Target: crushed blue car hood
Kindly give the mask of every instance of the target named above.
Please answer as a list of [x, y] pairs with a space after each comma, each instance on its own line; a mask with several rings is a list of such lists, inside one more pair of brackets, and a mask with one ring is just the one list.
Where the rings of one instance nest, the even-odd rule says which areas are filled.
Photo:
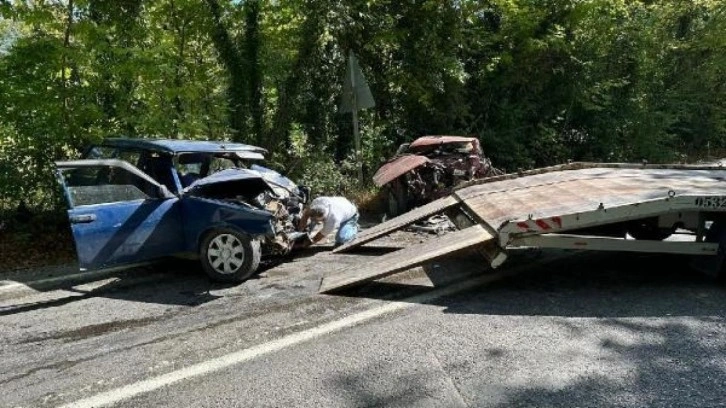
[[250, 165], [250, 169], [257, 172], [265, 179], [269, 182], [275, 184], [292, 192], [296, 191], [298, 187], [293, 181], [274, 170], [256, 164]]
[[258, 172], [246, 169], [226, 169], [195, 181], [186, 189], [189, 190], [196, 188], [213, 184], [225, 183], [233, 181], [238, 181], [252, 179], [258, 179], [263, 177]]
[[250, 169], [245, 169], [239, 168], [222, 170], [204, 178], [197, 180], [183, 190], [189, 191], [207, 186], [238, 181], [258, 179], [262, 181], [266, 184], [274, 191], [276, 187], [280, 187], [292, 193], [296, 191], [297, 185], [289, 179], [275, 171], [258, 165], [252, 165]]

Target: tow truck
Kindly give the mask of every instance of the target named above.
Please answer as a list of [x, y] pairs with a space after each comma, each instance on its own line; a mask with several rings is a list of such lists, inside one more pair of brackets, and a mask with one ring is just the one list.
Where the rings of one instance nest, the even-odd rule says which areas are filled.
[[[472, 181], [456, 188], [452, 194], [415, 209], [360, 233], [356, 239], [335, 249], [336, 253], [348, 252], [435, 214], [446, 213], [457, 227], [456, 231], [377, 257], [365, 263], [331, 272], [321, 280], [320, 293], [331, 292], [358, 285], [418, 266], [460, 250], [476, 249], [494, 269], [506, 262], [509, 249], [523, 247], [680, 254], [696, 256], [701, 269], [720, 279], [724, 278], [723, 263], [726, 252], [726, 168], [710, 165], [586, 163], [577, 162]], [[689, 239], [673, 241], [664, 239], [677, 232]]]

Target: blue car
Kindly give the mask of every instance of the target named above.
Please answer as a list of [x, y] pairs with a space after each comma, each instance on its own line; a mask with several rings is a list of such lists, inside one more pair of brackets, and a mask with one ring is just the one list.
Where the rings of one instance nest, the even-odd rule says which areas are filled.
[[263, 256], [279, 256], [288, 252], [299, 233], [295, 233], [295, 220], [309, 196], [307, 190], [276, 172], [256, 163], [264, 159], [265, 150], [256, 146], [224, 142], [113, 138], [89, 149], [81, 160], [57, 162], [57, 173], [69, 206], [68, 213], [81, 269], [92, 270], [135, 264], [159, 258], [174, 256], [199, 258], [204, 270], [213, 280], [225, 282], [241, 282], [253, 275]]

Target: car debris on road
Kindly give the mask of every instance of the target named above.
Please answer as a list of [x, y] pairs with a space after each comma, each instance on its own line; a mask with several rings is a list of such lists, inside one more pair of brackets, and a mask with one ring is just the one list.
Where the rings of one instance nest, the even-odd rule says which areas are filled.
[[456, 227], [450, 219], [445, 214], [438, 214], [415, 223], [406, 228], [409, 230], [414, 232], [431, 233], [429, 234], [441, 235], [456, 230]]

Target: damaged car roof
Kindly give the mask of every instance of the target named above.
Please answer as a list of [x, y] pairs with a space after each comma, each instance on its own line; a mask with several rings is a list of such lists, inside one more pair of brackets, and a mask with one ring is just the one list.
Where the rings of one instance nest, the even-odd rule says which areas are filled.
[[228, 152], [251, 152], [263, 154], [268, 152], [266, 149], [256, 146], [239, 143], [229, 142], [202, 141], [188, 140], [157, 139], [108, 138], [103, 141], [102, 146], [129, 148], [134, 148], [173, 154], [185, 152], [217, 153]]
[[454, 136], [443, 136], [438, 135], [434, 136], [424, 136], [417, 139], [412, 142], [409, 147], [412, 148], [419, 147], [452, 143], [461, 143], [472, 142], [478, 139], [472, 137]]

